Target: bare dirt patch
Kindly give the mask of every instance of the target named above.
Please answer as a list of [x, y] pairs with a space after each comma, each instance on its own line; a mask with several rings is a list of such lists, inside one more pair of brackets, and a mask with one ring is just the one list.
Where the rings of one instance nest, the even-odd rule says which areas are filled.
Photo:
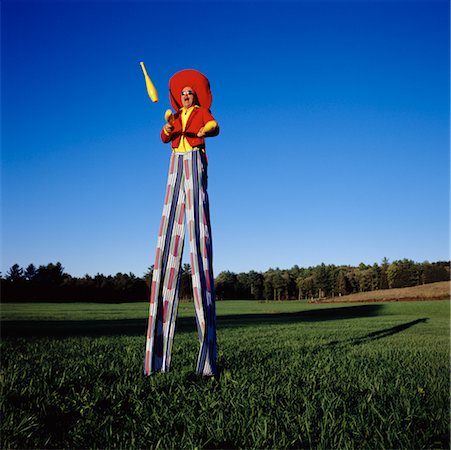
[[444, 281], [412, 287], [387, 289], [352, 294], [345, 296], [321, 299], [315, 299], [309, 302], [314, 303], [342, 303], [365, 302], [379, 302], [402, 301], [416, 301], [439, 300], [450, 300], [450, 282]]

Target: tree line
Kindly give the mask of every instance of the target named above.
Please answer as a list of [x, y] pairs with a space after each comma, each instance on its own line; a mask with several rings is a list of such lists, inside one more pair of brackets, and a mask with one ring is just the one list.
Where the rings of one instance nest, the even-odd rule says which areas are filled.
[[[302, 268], [296, 265], [289, 269], [271, 268], [264, 272], [253, 271], [237, 273], [226, 271], [219, 273], [215, 280], [217, 300], [247, 299], [252, 300], [285, 300], [327, 298], [374, 290], [414, 286], [450, 280], [450, 262], [423, 262], [419, 263], [406, 259], [389, 262], [385, 257], [382, 262], [369, 265], [362, 263], [358, 266], [323, 264], [312, 267]], [[114, 276], [99, 274], [93, 276], [75, 277], [65, 273], [61, 262], [38, 266], [31, 264], [24, 268], [15, 263], [7, 272], [5, 277], [0, 273], [1, 296], [2, 302], [34, 301], [59, 301], [122, 302], [148, 301], [153, 267], [150, 267], [142, 277], [138, 277], [131, 273], [118, 273]], [[184, 264], [180, 273], [179, 295], [182, 301], [192, 301], [191, 269], [189, 264]]]
[[446, 281], [450, 279], [450, 262], [427, 262], [417, 263], [409, 259], [398, 260], [390, 263], [385, 257], [381, 264], [369, 265], [362, 263], [358, 266], [323, 264], [312, 267], [302, 268], [296, 265], [289, 269], [271, 268], [264, 273], [252, 271], [245, 273], [221, 272], [216, 279], [216, 291], [218, 299], [251, 299], [284, 300], [326, 298], [347, 295], [354, 293], [393, 288], [409, 287], [441, 281]]

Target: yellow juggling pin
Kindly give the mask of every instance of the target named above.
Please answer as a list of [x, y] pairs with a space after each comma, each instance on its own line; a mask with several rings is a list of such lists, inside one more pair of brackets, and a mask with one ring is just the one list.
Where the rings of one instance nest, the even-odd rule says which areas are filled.
[[165, 116], [165, 120], [170, 124], [172, 124], [173, 120], [173, 114], [171, 110], [169, 108], [167, 111], [166, 109]]
[[158, 101], [158, 95], [156, 89], [151, 80], [147, 72], [145, 67], [144, 62], [140, 62], [141, 67], [144, 74], [146, 85], [147, 91], [149, 96], [153, 103]]

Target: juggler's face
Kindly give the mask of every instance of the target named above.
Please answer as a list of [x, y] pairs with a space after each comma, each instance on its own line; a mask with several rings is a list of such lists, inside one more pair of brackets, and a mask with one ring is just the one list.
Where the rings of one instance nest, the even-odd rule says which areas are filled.
[[181, 100], [182, 106], [186, 109], [190, 108], [194, 103], [194, 91], [191, 87], [187, 86], [182, 89], [181, 96]]

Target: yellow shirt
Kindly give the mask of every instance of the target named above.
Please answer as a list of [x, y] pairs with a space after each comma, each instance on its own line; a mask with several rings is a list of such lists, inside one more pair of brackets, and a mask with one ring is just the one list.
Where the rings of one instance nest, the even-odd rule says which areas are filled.
[[[173, 149], [174, 152], [188, 152], [192, 150], [194, 150], [193, 149], [188, 142], [185, 136], [183, 135], [182, 134], [179, 146], [177, 149]], [[182, 132], [185, 131], [186, 125], [189, 117], [195, 106], [193, 106], [186, 110], [182, 109], [181, 113], [180, 113], [182, 125]]]

